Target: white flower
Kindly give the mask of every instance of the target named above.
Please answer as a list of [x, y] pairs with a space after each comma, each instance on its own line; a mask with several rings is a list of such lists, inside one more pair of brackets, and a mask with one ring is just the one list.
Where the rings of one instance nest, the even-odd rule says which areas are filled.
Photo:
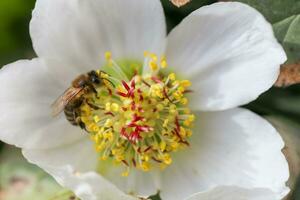
[[[218, 3], [200, 8], [191, 14], [166, 37], [166, 26], [162, 7], [159, 0], [91, 0], [87, 1], [75, 0], [37, 0], [30, 27], [31, 38], [38, 58], [31, 60], [22, 60], [4, 67], [0, 73], [0, 82], [2, 89], [0, 96], [0, 128], [0, 139], [23, 149], [23, 154], [29, 161], [38, 165], [54, 176], [59, 183], [72, 190], [83, 200], [105, 200], [134, 199], [138, 196], [149, 196], [159, 191], [163, 200], [228, 199], [233, 200], [282, 199], [289, 190], [285, 185], [289, 175], [287, 163], [281, 151], [284, 145], [282, 140], [274, 128], [262, 118], [246, 110], [237, 107], [253, 100], [273, 85], [278, 75], [279, 67], [286, 59], [285, 53], [274, 37], [271, 27], [257, 11], [242, 3]], [[170, 166], [163, 170], [154, 169], [147, 172], [130, 168], [127, 177], [121, 177], [120, 167], [112, 165], [107, 161], [99, 161], [98, 154], [93, 148], [94, 143], [86, 132], [79, 128], [70, 124], [62, 114], [54, 119], [51, 115], [51, 104], [71, 83], [79, 74], [98, 69], [107, 61], [122, 60], [135, 60], [143, 63], [145, 58], [144, 77], [155, 72], [157, 67], [164, 67], [168, 61], [169, 70], [174, 71], [192, 82], [192, 93], [188, 95], [189, 105], [196, 117], [195, 126], [192, 137], [184, 135], [190, 144], [184, 149], [161, 158], [158, 153], [150, 154]], [[182, 107], [170, 106], [170, 113], [178, 113], [180, 109], [188, 110], [184, 93], [171, 94], [180, 100]], [[143, 126], [134, 139], [127, 137], [133, 144], [143, 140], [139, 134], [157, 131], [156, 127], [138, 125]], [[170, 88], [158, 82], [145, 91], [158, 96], [162, 95], [162, 86]], [[119, 121], [105, 121], [110, 127], [129, 119], [124, 117]], [[170, 119], [175, 127], [174, 115], [168, 114], [164, 121]], [[172, 141], [175, 147], [182, 145], [176, 136]], [[155, 55], [166, 55], [160, 64], [153, 63], [160, 58]], [[146, 117], [138, 123], [156, 123]], [[115, 132], [105, 136], [108, 141], [113, 141]], [[162, 139], [153, 139], [154, 144], [147, 140], [147, 145], [154, 147], [156, 142]], [[100, 97], [100, 104], [104, 102], [111, 103], [105, 97]], [[144, 170], [148, 171], [147, 158], [138, 157], [147, 164]], [[114, 60], [106, 53], [107, 60], [103, 59], [106, 51], [111, 52]], [[112, 107], [108, 104], [108, 108], [118, 110], [119, 104]], [[144, 59], [144, 51], [155, 53], [146, 55]], [[169, 106], [170, 102], [166, 101], [164, 106]]]

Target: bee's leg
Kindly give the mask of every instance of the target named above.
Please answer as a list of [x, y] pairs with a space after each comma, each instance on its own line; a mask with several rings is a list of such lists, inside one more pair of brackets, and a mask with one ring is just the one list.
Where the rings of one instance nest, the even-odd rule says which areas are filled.
[[88, 83], [87, 85], [90, 90], [97, 96], [95, 97], [99, 99], [98, 93], [96, 89], [92, 83]]
[[75, 120], [78, 126], [79, 126], [84, 130], [86, 130], [86, 127], [84, 123], [82, 122], [80, 117], [78, 115], [78, 118], [77, 116]]
[[[79, 115], [78, 111], [76, 110], [74, 110], [74, 117], [76, 125], [80, 126], [82, 129], [86, 130], [85, 124], [83, 123], [80, 116]], [[84, 103], [83, 102], [82, 100], [80, 104]]]
[[86, 101], [86, 105], [87, 104], [92, 108], [95, 110], [101, 110], [99, 109], [103, 110], [105, 109], [100, 107], [96, 105], [95, 105], [92, 103], [88, 101]]
[[115, 89], [115, 84], [113, 82], [106, 78], [102, 78], [102, 79], [108, 81]]

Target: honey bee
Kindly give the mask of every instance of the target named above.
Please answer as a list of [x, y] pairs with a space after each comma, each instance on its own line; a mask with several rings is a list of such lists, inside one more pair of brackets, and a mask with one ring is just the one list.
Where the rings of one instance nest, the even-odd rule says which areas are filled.
[[98, 74], [95, 70], [90, 72], [79, 76], [73, 81], [71, 86], [60, 96], [59, 96], [51, 106], [52, 110], [52, 116], [55, 117], [59, 115], [63, 110], [67, 119], [72, 125], [79, 126], [84, 129], [85, 127], [84, 123], [81, 121], [80, 117], [79, 108], [85, 100], [83, 95], [89, 92], [94, 92], [96, 95], [97, 93], [96, 87], [106, 83], [103, 82], [104, 79], [108, 81], [112, 84], [108, 79], [101, 77], [102, 73], [106, 73], [101, 70]]

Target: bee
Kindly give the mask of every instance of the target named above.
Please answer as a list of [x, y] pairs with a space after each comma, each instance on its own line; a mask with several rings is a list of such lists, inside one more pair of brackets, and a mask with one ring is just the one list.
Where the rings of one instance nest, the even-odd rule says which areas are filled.
[[72, 125], [79, 126], [85, 130], [85, 126], [80, 117], [79, 108], [85, 100], [83, 96], [90, 92], [97, 94], [96, 87], [105, 84], [104, 79], [108, 81], [112, 84], [108, 79], [101, 77], [102, 73], [106, 73], [101, 70], [98, 74], [95, 70], [90, 72], [79, 76], [73, 81], [71, 86], [60, 96], [59, 96], [51, 106], [52, 110], [52, 116], [55, 117], [59, 115], [63, 110], [67, 119]]

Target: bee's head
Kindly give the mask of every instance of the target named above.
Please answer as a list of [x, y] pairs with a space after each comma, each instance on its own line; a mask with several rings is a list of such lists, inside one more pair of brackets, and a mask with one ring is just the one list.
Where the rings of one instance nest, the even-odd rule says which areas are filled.
[[89, 82], [90, 81], [95, 84], [100, 84], [101, 82], [101, 80], [98, 75], [96, 71], [92, 71], [88, 73], [89, 78]]

